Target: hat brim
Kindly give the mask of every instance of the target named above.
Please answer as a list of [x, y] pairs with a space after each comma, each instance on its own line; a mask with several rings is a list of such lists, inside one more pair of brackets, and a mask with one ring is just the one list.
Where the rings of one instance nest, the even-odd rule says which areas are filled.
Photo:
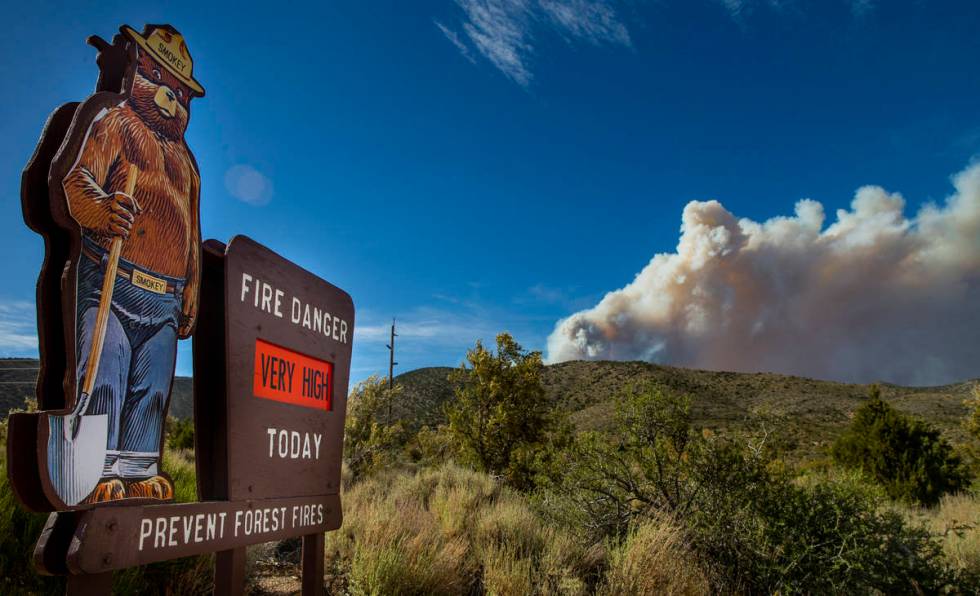
[[170, 66], [149, 44], [146, 39], [130, 27], [124, 25], [121, 30], [132, 39], [143, 49], [155, 57], [160, 64], [168, 71], [193, 90], [202, 96], [205, 94], [203, 87], [193, 78], [187, 77]]

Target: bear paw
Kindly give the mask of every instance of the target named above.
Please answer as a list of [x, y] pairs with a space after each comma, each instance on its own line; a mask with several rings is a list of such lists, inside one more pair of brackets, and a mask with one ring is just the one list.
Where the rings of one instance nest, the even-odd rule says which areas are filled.
[[130, 482], [126, 488], [126, 497], [135, 498], [149, 498], [163, 500], [172, 500], [174, 493], [173, 485], [170, 480], [164, 477], [158, 475], [147, 479], [138, 481]]
[[107, 502], [126, 498], [127, 492], [125, 487], [121, 480], [117, 478], [103, 479], [95, 488], [85, 500], [84, 503], [91, 504]]

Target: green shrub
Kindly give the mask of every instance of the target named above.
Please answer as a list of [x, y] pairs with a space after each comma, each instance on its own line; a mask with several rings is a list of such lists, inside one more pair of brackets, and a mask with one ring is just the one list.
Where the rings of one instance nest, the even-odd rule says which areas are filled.
[[916, 585], [926, 594], [957, 588], [957, 576], [949, 571], [940, 544], [920, 525], [910, 524], [882, 504], [874, 491], [854, 482], [821, 480], [797, 484], [784, 472], [771, 470], [768, 459], [730, 444], [712, 446], [710, 458], [698, 463], [696, 473], [703, 477], [697, 501], [683, 520], [695, 549], [710, 562], [715, 584], [731, 590], [740, 588], [767, 593], [903, 593]]
[[402, 422], [392, 422], [386, 418], [391, 404], [401, 393], [402, 389], [400, 385], [389, 388], [386, 380], [375, 375], [360, 383], [355, 387], [348, 398], [344, 440], [344, 460], [354, 481], [372, 471], [397, 461], [400, 452], [406, 441], [406, 436]]
[[454, 398], [447, 406], [449, 429], [464, 461], [481, 471], [505, 477], [511, 485], [520, 489], [530, 488], [533, 482], [535, 454], [545, 439], [548, 426], [548, 407], [541, 379], [543, 365], [540, 352], [525, 352], [509, 334], [501, 333], [496, 338], [496, 354], [487, 349], [478, 341], [475, 347], [467, 352], [468, 368], [464, 365], [449, 376], [454, 385]]
[[974, 385], [972, 392], [972, 398], [964, 401], [963, 404], [968, 410], [967, 414], [962, 421], [962, 426], [968, 437], [967, 441], [962, 445], [962, 450], [966, 455], [970, 462], [972, 471], [976, 474], [980, 473], [980, 383]]
[[968, 475], [959, 457], [947, 441], [940, 436], [940, 432], [923, 421], [903, 415], [881, 399], [879, 387], [872, 386], [869, 400], [856, 411], [850, 427], [834, 444], [831, 451], [834, 462], [847, 468], [858, 469], [883, 486], [889, 496], [895, 499], [930, 506], [936, 504], [944, 494], [958, 491], [968, 485]]
[[[800, 484], [764, 443], [740, 443], [697, 433], [690, 428], [689, 400], [654, 386], [626, 392], [617, 403], [619, 415], [613, 434], [582, 433], [567, 452], [557, 459], [537, 500], [541, 511], [554, 516], [560, 523], [579, 527], [579, 534], [592, 540], [630, 541], [637, 528], [656, 520], [671, 519], [708, 576], [714, 590], [724, 592], [777, 593], [832, 593], [907, 592], [912, 585], [927, 593], [958, 588], [959, 577], [948, 569], [939, 542], [921, 527], [907, 523], [901, 516], [883, 507], [876, 494], [857, 483], [818, 481]], [[616, 559], [615, 588], [642, 580]]]
[[410, 439], [408, 447], [409, 456], [413, 462], [423, 466], [435, 466], [448, 463], [458, 451], [458, 447], [454, 442], [453, 436], [445, 425], [441, 425], [433, 429], [426, 425], [421, 427], [417, 433]]
[[175, 450], [193, 450], [195, 446], [194, 443], [194, 424], [192, 419], [180, 419], [172, 417], [168, 417], [167, 424], [167, 431], [166, 443], [169, 448]]
[[592, 541], [624, 537], [634, 519], [652, 511], [673, 514], [687, 511], [699, 489], [699, 480], [693, 473], [692, 462], [702, 456], [706, 442], [690, 428], [690, 398], [670, 392], [657, 385], [648, 385], [641, 388], [628, 387], [615, 401], [616, 423], [611, 433], [587, 432], [554, 443], [554, 449], [539, 460], [543, 462], [538, 482], [545, 489], [538, 497], [543, 509], [551, 515], [560, 516], [561, 523], [584, 529]]
[[964, 405], [968, 408], [969, 412], [963, 423], [965, 429], [974, 440], [980, 442], [980, 383], [974, 386], [972, 393], [972, 399], [964, 400]]

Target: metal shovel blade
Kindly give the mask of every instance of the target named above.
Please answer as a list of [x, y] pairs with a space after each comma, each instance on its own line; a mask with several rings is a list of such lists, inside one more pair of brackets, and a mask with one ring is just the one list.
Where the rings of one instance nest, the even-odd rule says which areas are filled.
[[88, 496], [101, 480], [106, 453], [106, 447], [108, 432], [108, 416], [104, 414], [79, 416], [74, 431], [69, 430], [66, 437], [66, 425], [71, 425], [74, 415], [48, 415], [49, 428], [47, 450], [48, 475], [52, 485], [59, 498], [68, 506], [75, 506]]

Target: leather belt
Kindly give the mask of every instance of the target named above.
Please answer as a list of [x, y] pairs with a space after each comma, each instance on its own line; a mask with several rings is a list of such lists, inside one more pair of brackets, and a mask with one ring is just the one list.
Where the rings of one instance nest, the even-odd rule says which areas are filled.
[[[146, 272], [131, 267], [120, 261], [117, 267], [117, 276], [126, 280], [139, 288], [158, 294], [177, 293], [177, 286], [166, 280], [155, 276]], [[89, 259], [94, 262], [101, 265], [102, 261], [102, 255], [93, 250], [88, 246], [83, 243], [82, 250], [82, 254]]]

